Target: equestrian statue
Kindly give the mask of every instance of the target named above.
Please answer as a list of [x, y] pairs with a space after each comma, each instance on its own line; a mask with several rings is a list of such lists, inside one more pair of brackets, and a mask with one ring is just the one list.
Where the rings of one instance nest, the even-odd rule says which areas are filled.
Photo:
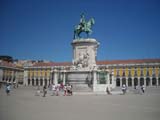
[[74, 39], [78, 39], [82, 37], [79, 35], [83, 32], [85, 32], [87, 35], [87, 39], [89, 36], [92, 32], [91, 27], [92, 29], [92, 27], [95, 23], [95, 22], [94, 18], [92, 18], [87, 21], [85, 19], [84, 13], [82, 13], [81, 16], [80, 23], [79, 24], [75, 26], [74, 31]]

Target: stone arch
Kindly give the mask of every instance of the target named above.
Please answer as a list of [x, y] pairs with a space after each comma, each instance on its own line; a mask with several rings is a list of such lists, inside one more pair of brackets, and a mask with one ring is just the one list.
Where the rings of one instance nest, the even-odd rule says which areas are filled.
[[140, 78], [140, 86], [144, 85], [144, 78]]
[[134, 86], [137, 86], [138, 84], [138, 78], [134, 78]]
[[132, 86], [132, 78], [128, 78], [128, 86]]
[[32, 79], [32, 86], [34, 86], [34, 79]]
[[149, 86], [150, 84], [150, 78], [148, 76], [146, 79], [146, 86]]
[[9, 77], [9, 82], [11, 82], [11, 77]]
[[126, 86], [126, 78], [122, 78], [122, 85], [125, 84]]
[[155, 77], [153, 78], [152, 79], [152, 85], [155, 86], [156, 86], [157, 80]]
[[43, 86], [43, 79], [40, 79], [40, 86]]
[[38, 83], [38, 79], [36, 79], [36, 86], [40, 85]]
[[49, 79], [48, 82], [49, 86], [51, 83], [51, 79]]
[[28, 79], [28, 85], [30, 85], [30, 79]]
[[47, 79], [45, 79], [45, 85], [47, 85]]
[[13, 82], [15, 82], [15, 76], [13, 79]]
[[119, 87], [120, 85], [120, 78], [117, 78], [116, 81], [116, 86]]

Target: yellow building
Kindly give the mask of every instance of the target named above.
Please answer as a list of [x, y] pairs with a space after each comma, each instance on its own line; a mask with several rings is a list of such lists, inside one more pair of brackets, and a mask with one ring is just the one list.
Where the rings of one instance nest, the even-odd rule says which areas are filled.
[[23, 78], [24, 74], [23, 76], [24, 71], [23, 67], [18, 67], [14, 64], [10, 62], [2, 61], [1, 59], [0, 64], [0, 83], [7, 83], [7, 82], [9, 83], [13, 83], [18, 84], [16, 83], [23, 84]]
[[[97, 71], [97, 80], [99, 84], [101, 84], [105, 83], [110, 84], [114, 87], [119, 87], [123, 85], [121, 84], [125, 84], [129, 87], [134, 87], [138, 85], [141, 86], [141, 85], [150, 86], [160, 86], [160, 59], [146, 59], [142, 60], [122, 60], [102, 61], [97, 61], [98, 70]], [[70, 62], [57, 63], [51, 62], [45, 63], [40, 62], [42, 63], [37, 63], [32, 66], [24, 68], [24, 84], [33, 86], [37, 85], [41, 86], [46, 84], [47, 85], [54, 83], [55, 76], [55, 74], [58, 80], [57, 83], [62, 83], [63, 81], [64, 85], [67, 81], [67, 71], [72, 67], [72, 63]], [[100, 79], [105, 79], [105, 73], [110, 75], [107, 76], [108, 81], [103, 81]]]

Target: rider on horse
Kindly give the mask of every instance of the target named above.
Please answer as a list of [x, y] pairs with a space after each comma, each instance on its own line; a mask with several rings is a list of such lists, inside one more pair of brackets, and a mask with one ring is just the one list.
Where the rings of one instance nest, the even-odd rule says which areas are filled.
[[74, 39], [79, 38], [80, 38], [80, 34], [83, 32], [85, 32], [87, 35], [88, 38], [88, 35], [92, 33], [91, 27], [93, 27], [91, 26], [95, 24], [94, 18], [91, 18], [91, 19], [87, 21], [86, 22], [85, 17], [83, 12], [81, 15], [80, 23], [76, 26], [75, 25], [74, 34]]
[[84, 13], [81, 14], [80, 24], [79, 24], [82, 30], [84, 28], [85, 30], [86, 24]]

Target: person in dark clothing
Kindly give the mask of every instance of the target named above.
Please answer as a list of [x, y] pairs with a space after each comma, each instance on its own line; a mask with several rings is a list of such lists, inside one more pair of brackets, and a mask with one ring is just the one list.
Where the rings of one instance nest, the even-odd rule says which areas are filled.
[[46, 85], [44, 85], [43, 90], [43, 97], [45, 97], [47, 93], [47, 89]]

